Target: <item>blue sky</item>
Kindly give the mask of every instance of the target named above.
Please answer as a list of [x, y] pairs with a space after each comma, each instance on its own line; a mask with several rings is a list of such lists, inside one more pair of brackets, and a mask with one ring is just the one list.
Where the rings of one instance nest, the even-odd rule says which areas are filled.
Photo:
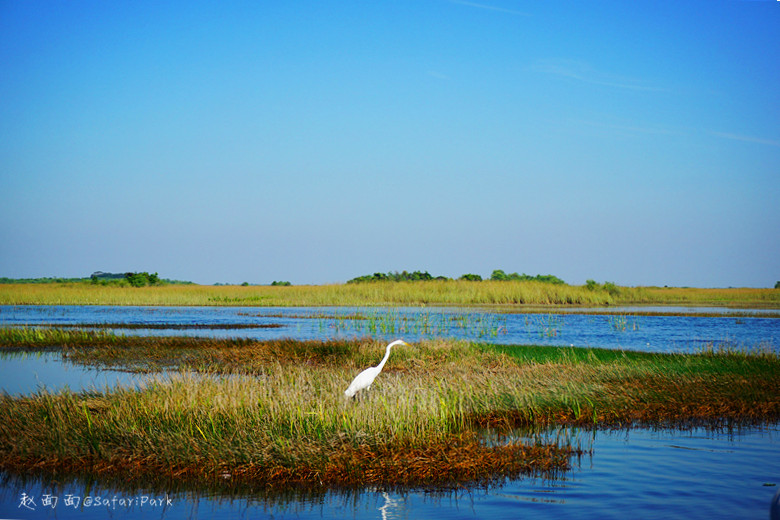
[[95, 271], [158, 271], [161, 276], [203, 283], [288, 280], [296, 284], [341, 282], [365, 273], [418, 269], [453, 277], [472, 272], [488, 277], [493, 269], [555, 275], [577, 285], [589, 278], [626, 285], [774, 286], [780, 271], [780, 1], [536, 2], [515, 0], [313, 1], [276, 2], [0, 1], [0, 277], [83, 276]]

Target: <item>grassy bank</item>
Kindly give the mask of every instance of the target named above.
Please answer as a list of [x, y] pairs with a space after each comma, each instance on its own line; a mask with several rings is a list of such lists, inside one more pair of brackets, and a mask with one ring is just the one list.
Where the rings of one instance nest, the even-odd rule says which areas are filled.
[[525, 281], [489, 281], [475, 282], [450, 280], [418, 282], [389, 282], [312, 286], [223, 286], [171, 285], [155, 287], [118, 287], [74, 283], [68, 284], [12, 284], [0, 285], [0, 305], [52, 305], [56, 304], [103, 305], [221, 305], [244, 306], [330, 306], [469, 305], [538, 305], [595, 306], [636, 304], [679, 305], [723, 305], [780, 308], [780, 289], [707, 289], [685, 288], [617, 287], [609, 291], [600, 286], [592, 290], [584, 286], [559, 285]]
[[23, 398], [0, 397], [0, 467], [7, 470], [111, 476], [141, 483], [163, 479], [205, 486], [284, 486], [445, 485], [480, 482], [566, 467], [572, 449], [562, 446], [508, 442], [488, 445], [475, 433], [485, 426], [500, 429], [567, 424], [616, 427], [637, 424], [684, 426], [696, 424], [717, 425], [772, 421], [780, 419], [780, 361], [775, 354], [707, 353], [696, 355], [649, 354], [589, 349], [476, 345], [463, 342], [433, 341], [396, 349], [368, 396], [347, 402], [342, 392], [360, 369], [377, 364], [385, 346], [370, 340], [330, 341], [269, 341], [123, 337], [100, 332], [62, 330], [49, 333], [25, 329], [0, 333], [0, 349], [10, 352], [22, 349], [61, 349], [65, 357], [78, 363], [141, 371], [163, 368], [184, 370], [174, 381], [158, 381], [141, 390], [116, 389], [108, 392], [39, 394]]

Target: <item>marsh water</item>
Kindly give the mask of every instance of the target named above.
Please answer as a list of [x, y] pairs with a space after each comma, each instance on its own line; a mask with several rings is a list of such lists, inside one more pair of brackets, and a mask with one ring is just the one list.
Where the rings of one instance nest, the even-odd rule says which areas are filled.
[[[340, 308], [171, 307], [52, 306], [0, 306], [0, 326], [64, 326], [109, 324], [118, 334], [181, 335], [230, 337], [315, 339], [368, 336], [386, 339], [401, 337], [408, 341], [438, 337], [449, 337], [504, 344], [526, 344], [608, 348], [658, 352], [695, 352], [705, 349], [762, 349], [780, 351], [780, 312], [761, 310], [730, 310], [722, 308], [609, 308], [609, 314], [599, 314], [596, 308], [584, 313], [560, 312], [496, 313], [471, 309], [414, 307], [404, 308]], [[660, 311], [666, 315], [642, 315]]]
[[447, 490], [384, 490], [372, 489], [348, 492], [295, 493], [265, 496], [220, 495], [164, 490], [120, 488], [93, 482], [3, 476], [0, 492], [0, 518], [67, 518], [90, 519], [117, 518], [197, 519], [268, 518], [410, 519], [423, 518], [487, 519], [544, 518], [614, 519], [631, 517], [644, 519], [695, 518], [769, 518], [771, 504], [780, 484], [777, 463], [780, 459], [780, 428], [771, 427], [732, 432], [631, 430], [627, 431], [571, 431], [562, 433], [587, 449], [586, 455], [572, 460], [572, 469], [550, 479], [522, 478], [487, 488]]
[[[581, 447], [585, 454], [572, 460], [572, 469], [548, 478], [520, 478], [484, 488], [454, 489], [325, 491], [305, 494], [224, 495], [169, 489], [132, 489], [103, 482], [29, 478], [0, 473], [0, 518], [367, 518], [627, 518], [769, 518], [771, 505], [780, 495], [780, 426], [772, 425], [720, 431], [634, 429], [617, 431], [559, 430], [546, 433]], [[463, 309], [225, 308], [22, 306], [0, 308], [0, 326], [54, 326], [110, 324], [109, 328], [125, 334], [178, 334], [234, 337], [315, 339], [346, 336], [401, 337], [410, 340], [444, 336], [496, 343], [588, 346], [664, 352], [692, 352], [713, 348], [780, 351], [780, 316], [775, 312], [660, 308], [680, 315], [642, 316], [634, 309], [611, 309], [609, 314], [530, 313], [500, 314]], [[54, 353], [28, 354], [0, 357], [0, 390], [16, 395], [67, 388], [77, 391], [121, 385], [144, 385], [144, 377], [120, 372], [94, 370], [67, 363]], [[275, 324], [274, 328], [230, 328], [236, 324]], [[187, 329], [187, 325], [207, 325], [211, 328]]]

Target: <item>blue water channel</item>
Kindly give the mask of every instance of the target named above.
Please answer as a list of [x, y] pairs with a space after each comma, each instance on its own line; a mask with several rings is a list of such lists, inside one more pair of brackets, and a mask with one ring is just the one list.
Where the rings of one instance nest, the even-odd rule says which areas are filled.
[[[770, 350], [780, 353], [780, 314], [776, 311], [740, 311], [739, 316], [721, 308], [642, 308], [608, 309], [613, 315], [598, 314], [599, 309], [590, 309], [587, 314], [567, 312], [495, 313], [470, 309], [444, 308], [342, 308], [173, 307], [49, 306], [0, 306], [0, 326], [29, 326], [103, 323], [160, 326], [166, 324], [178, 327], [195, 324], [217, 327], [212, 329], [122, 329], [120, 325], [115, 331], [123, 334], [178, 335], [229, 337], [319, 339], [368, 336], [385, 339], [400, 337], [408, 341], [441, 337], [505, 344], [528, 344], [607, 348], [659, 352], [698, 352], [704, 349]], [[636, 313], [654, 311], [682, 313], [677, 315], [645, 316]], [[233, 324], [274, 326], [270, 328], [230, 329]], [[695, 312], [717, 312], [722, 314], [714, 317], [691, 316]]]
[[[780, 498], [780, 425], [726, 431], [633, 429], [617, 431], [559, 430], [548, 433], [583, 447], [585, 455], [572, 459], [572, 469], [550, 478], [521, 478], [485, 488], [449, 490], [394, 490], [368, 489], [350, 492], [325, 491], [315, 494], [228, 496], [172, 490], [124, 488], [101, 483], [54, 478], [42, 479], [0, 473], [0, 518], [6, 519], [213, 518], [337, 518], [341, 519], [506, 518], [770, 518], [772, 503]], [[633, 309], [619, 309], [617, 316], [552, 313], [495, 314], [467, 309], [408, 308], [404, 309], [165, 307], [0, 306], [0, 326], [37, 326], [87, 323], [138, 324], [275, 324], [281, 327], [240, 329], [125, 329], [117, 326], [117, 333], [267, 338], [290, 337], [305, 339], [360, 336], [401, 337], [409, 341], [441, 336], [507, 344], [571, 345], [666, 352], [693, 352], [710, 348], [758, 349], [780, 351], [780, 315], [756, 311], [756, 317], [730, 314], [726, 310], [720, 317], [668, 316], [636, 316]], [[86, 368], [65, 362], [54, 352], [7, 355], [0, 357], [0, 390], [15, 395], [68, 388], [75, 391], [125, 386], [143, 386], [146, 377], [165, 378], [166, 374], [145, 376]], [[701, 312], [702, 308], [675, 311]]]

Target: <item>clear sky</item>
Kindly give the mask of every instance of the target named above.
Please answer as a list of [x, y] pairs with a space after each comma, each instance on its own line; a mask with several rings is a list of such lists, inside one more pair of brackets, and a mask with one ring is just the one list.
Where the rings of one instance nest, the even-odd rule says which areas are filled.
[[376, 271], [417, 270], [453, 277], [472, 272], [488, 277], [493, 269], [532, 274], [554, 274], [575, 285], [589, 278], [626, 285], [729, 286], [772, 287], [780, 278], [780, 1], [654, 1], [392, 0], [203, 2], [0, 0], [0, 277], [87, 276], [94, 271], [148, 271], [201, 283], [288, 280], [295, 284], [339, 282]]

